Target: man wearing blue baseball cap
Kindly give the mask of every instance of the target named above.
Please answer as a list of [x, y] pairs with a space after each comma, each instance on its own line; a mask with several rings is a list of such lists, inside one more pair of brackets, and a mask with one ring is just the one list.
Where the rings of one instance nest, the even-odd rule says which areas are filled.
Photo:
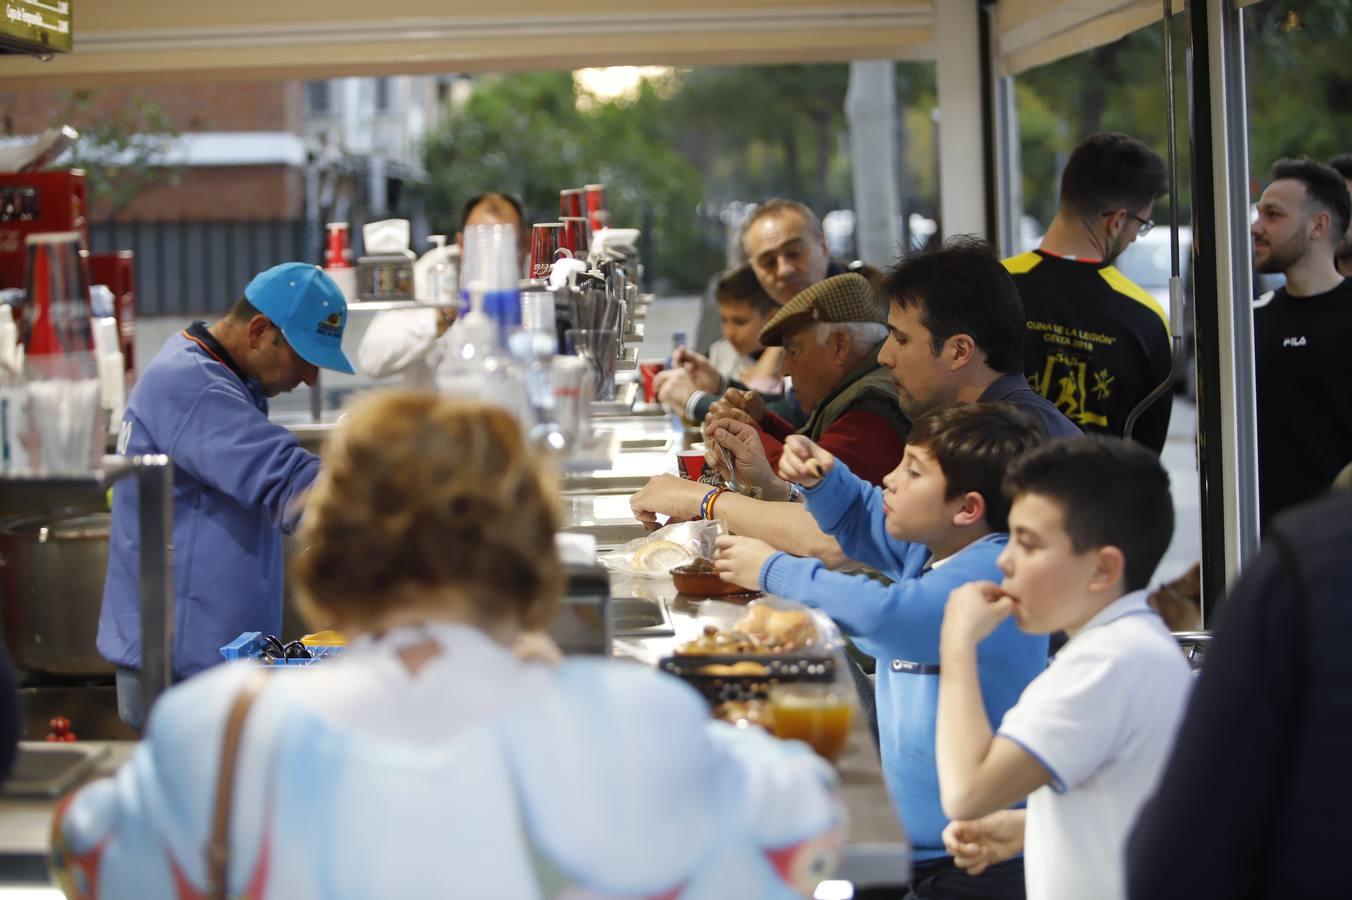
[[[353, 368], [341, 346], [348, 311], [340, 288], [317, 267], [293, 261], [261, 272], [245, 288], [243, 298], [220, 320], [209, 326], [200, 321], [171, 338], [143, 371], [127, 402], [117, 448], [121, 455], [167, 454], [174, 460], [173, 511], [173, 562], [174, 612], [172, 666], [175, 679], [186, 678], [222, 660], [218, 649], [246, 631], [280, 632], [284, 576], [281, 535], [291, 532], [300, 517], [300, 501], [319, 471], [319, 457], [301, 448], [294, 434], [268, 419], [268, 398], [316, 381], [318, 367], [352, 374]], [[138, 504], [136, 482], [124, 479], [113, 491], [109, 560], [97, 641], [99, 652], [116, 666], [119, 717], [136, 729], [141, 728]]]

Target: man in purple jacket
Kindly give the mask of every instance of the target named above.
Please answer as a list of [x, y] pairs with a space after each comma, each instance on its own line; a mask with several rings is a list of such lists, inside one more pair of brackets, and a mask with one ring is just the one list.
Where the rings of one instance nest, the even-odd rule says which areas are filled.
[[[143, 372], [128, 400], [117, 448], [121, 455], [166, 454], [174, 461], [173, 510], [173, 566], [174, 608], [172, 668], [175, 679], [186, 678], [222, 660], [218, 649], [245, 631], [279, 632], [281, 626], [283, 574], [282, 534], [291, 532], [300, 517], [300, 500], [318, 473], [319, 458], [300, 447], [294, 435], [268, 419], [268, 398], [314, 382], [320, 367], [348, 373], [355, 371], [340, 346], [348, 312], [341, 290], [317, 267], [298, 262], [279, 265], [255, 276], [231, 311], [213, 325], [197, 322], [169, 340]], [[108, 570], [97, 638], [99, 653], [115, 664], [120, 718], [136, 729], [141, 727], [138, 497], [135, 482], [123, 481], [114, 489]]]

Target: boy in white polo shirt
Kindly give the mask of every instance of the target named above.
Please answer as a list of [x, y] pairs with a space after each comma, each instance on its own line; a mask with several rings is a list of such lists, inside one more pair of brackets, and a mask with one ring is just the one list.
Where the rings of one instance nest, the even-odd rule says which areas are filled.
[[[1005, 477], [1005, 490], [1012, 498], [1009, 543], [996, 562], [1005, 576], [1003, 583], [974, 582], [952, 592], [943, 620], [936, 750], [942, 805], [951, 822], [943, 836], [958, 865], [975, 874], [1023, 849], [1029, 900], [1108, 900], [1125, 897], [1124, 855], [1126, 839], [1140, 807], [1154, 789], [1172, 745], [1191, 684], [1190, 670], [1167, 628], [1146, 602], [1146, 586], [1169, 544], [1174, 522], [1168, 479], [1155, 454], [1128, 440], [1094, 436], [1048, 442], [1017, 459]], [[1064, 630], [1071, 638], [1042, 675], [1034, 679], [992, 734], [977, 678], [976, 645], [1011, 613], [1024, 631], [1041, 634]], [[1028, 796], [1027, 811], [1006, 808]]]

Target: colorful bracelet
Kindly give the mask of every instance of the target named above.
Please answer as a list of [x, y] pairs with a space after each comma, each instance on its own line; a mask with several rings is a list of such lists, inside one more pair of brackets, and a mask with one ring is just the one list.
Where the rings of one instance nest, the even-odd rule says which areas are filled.
[[711, 499], [708, 505], [708, 514], [707, 518], [711, 519], [715, 519], [714, 506], [716, 502], [722, 494], [733, 492], [728, 489], [723, 489]]
[[714, 502], [720, 494], [727, 492], [727, 488], [715, 487], [705, 495], [700, 504], [700, 519], [713, 519], [712, 512]]

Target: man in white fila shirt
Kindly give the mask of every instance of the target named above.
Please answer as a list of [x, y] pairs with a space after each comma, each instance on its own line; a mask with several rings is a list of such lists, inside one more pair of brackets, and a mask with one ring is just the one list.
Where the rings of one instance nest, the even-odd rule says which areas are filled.
[[1352, 356], [1347, 339], [1352, 333], [1352, 279], [1345, 279], [1336, 267], [1336, 251], [1348, 227], [1352, 206], [1344, 178], [1331, 167], [1308, 160], [1280, 160], [1272, 166], [1269, 184], [1259, 200], [1257, 217], [1251, 229], [1258, 272], [1285, 274], [1286, 285], [1259, 298], [1254, 305], [1254, 324], [1260, 493], [1260, 515], [1265, 527], [1279, 512], [1322, 494], [1352, 458]]

